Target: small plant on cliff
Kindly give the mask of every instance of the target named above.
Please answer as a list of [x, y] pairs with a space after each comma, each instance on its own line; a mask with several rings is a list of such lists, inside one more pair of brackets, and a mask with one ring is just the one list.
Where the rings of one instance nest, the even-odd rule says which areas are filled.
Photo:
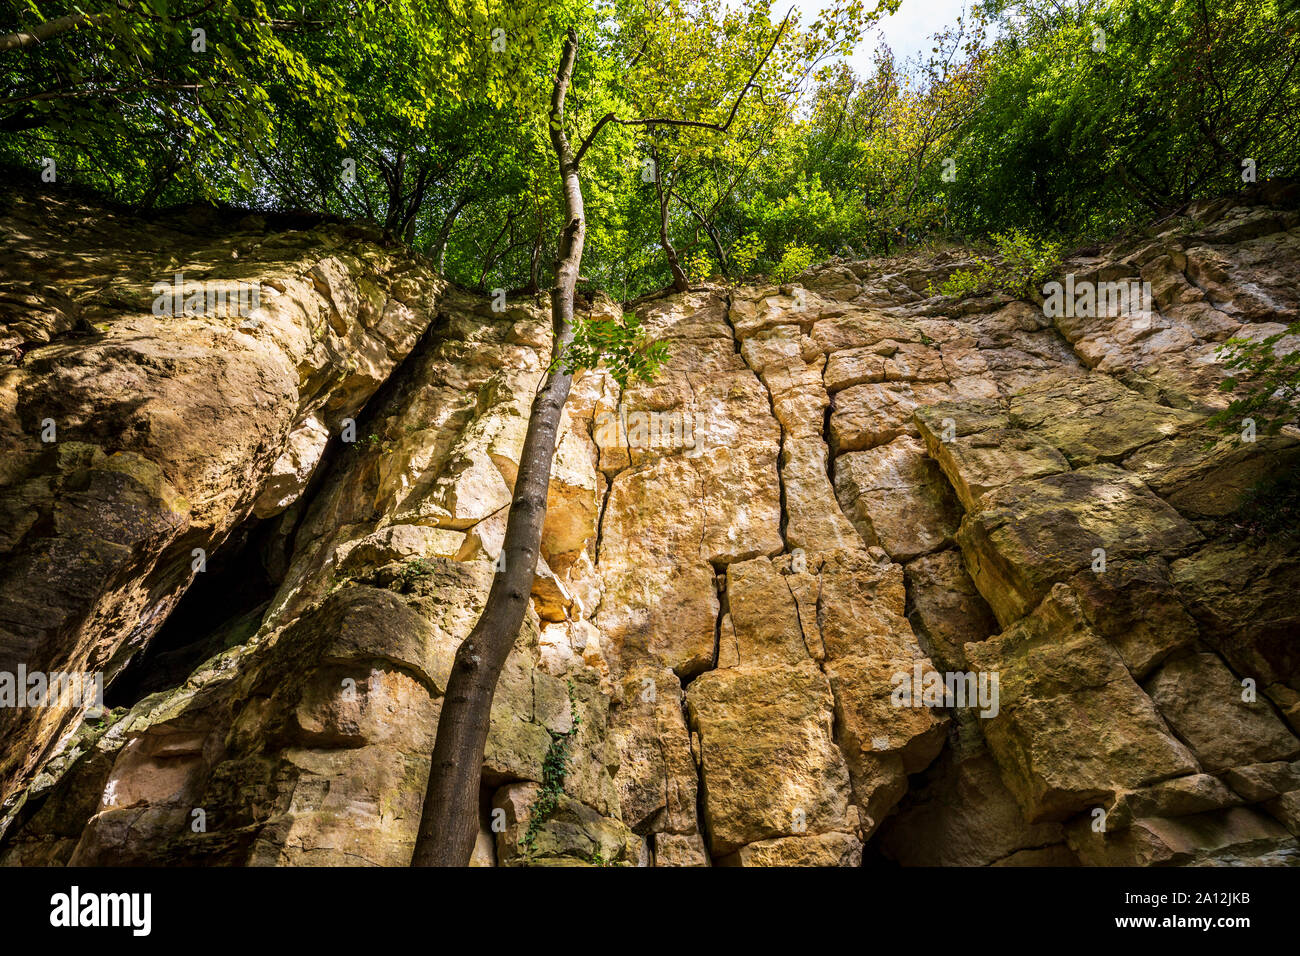
[[712, 260], [703, 250], [699, 250], [686, 259], [686, 270], [687, 276], [691, 283], [697, 285], [707, 280], [713, 273], [714, 269]]
[[816, 256], [815, 251], [810, 247], [791, 242], [786, 245], [781, 260], [773, 270], [772, 277], [778, 282], [788, 281], [806, 270], [813, 262]]
[[1048, 277], [1060, 259], [1061, 245], [1034, 236], [1026, 230], [1014, 228], [1006, 232], [992, 235], [997, 256], [983, 259], [976, 269], [956, 271], [936, 290], [932, 282], [927, 290], [931, 293], [952, 297], [960, 297], [994, 291], [1000, 291], [1017, 298], [1030, 298]]
[[752, 274], [758, 260], [764, 251], [764, 244], [761, 238], [754, 232], [750, 232], [741, 238], [732, 246], [730, 254], [730, 261], [732, 273], [736, 276], [743, 276]]
[[96, 718], [87, 716], [86, 721], [88, 726], [96, 733], [101, 733], [109, 728], [129, 712], [128, 708], [122, 707], [104, 708]]
[[540, 830], [558, 804], [559, 797], [564, 793], [564, 783], [569, 764], [569, 744], [579, 730], [581, 719], [577, 709], [574, 685], [571, 680], [568, 685], [571, 725], [569, 730], [561, 733], [550, 732], [551, 743], [544, 758], [542, 787], [530, 808], [528, 826], [525, 833], [520, 839], [520, 845], [527, 850], [533, 850]]
[[1002, 263], [997, 278], [997, 287], [1011, 295], [1023, 298], [1030, 298], [1051, 274], [1060, 259], [1061, 245], [1041, 238], [1036, 238], [1026, 230], [1014, 228], [1009, 231], [992, 236]]
[[941, 295], [954, 298], [960, 298], [981, 293], [992, 288], [995, 270], [990, 262], [982, 262], [978, 269], [958, 270], [948, 277], [937, 289], [931, 281], [926, 289], [930, 295]]
[[1275, 347], [1284, 339], [1300, 337], [1300, 321], [1291, 323], [1284, 331], [1260, 339], [1230, 338], [1220, 347], [1218, 354], [1226, 368], [1245, 374], [1226, 377], [1219, 387], [1222, 392], [1240, 391], [1227, 407], [1210, 418], [1210, 423], [1227, 432], [1240, 430], [1245, 419], [1254, 419], [1258, 430], [1273, 435], [1286, 425], [1295, 423], [1297, 408], [1300, 404], [1300, 348], [1279, 354]]
[[382, 438], [377, 434], [373, 433], [363, 436], [358, 440], [349, 444], [353, 451], [360, 452], [381, 446], [383, 442]]
[[1288, 474], [1259, 482], [1252, 486], [1243, 497], [1241, 505], [1229, 521], [1227, 535], [1230, 539], [1239, 540], [1249, 537], [1260, 539], [1274, 538], [1289, 541], [1300, 539], [1300, 478]]
[[417, 579], [433, 573], [433, 567], [427, 562], [420, 558], [413, 558], [403, 563], [395, 581], [399, 586], [399, 590], [404, 593], [410, 590]]

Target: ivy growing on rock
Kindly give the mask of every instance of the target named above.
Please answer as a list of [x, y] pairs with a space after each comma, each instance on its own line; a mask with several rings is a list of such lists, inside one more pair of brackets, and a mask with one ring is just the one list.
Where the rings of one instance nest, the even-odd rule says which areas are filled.
[[574, 684], [570, 680], [567, 685], [570, 710], [570, 729], [563, 732], [548, 731], [552, 740], [543, 760], [541, 788], [529, 810], [529, 822], [524, 834], [520, 839], [520, 845], [530, 851], [534, 849], [538, 835], [558, 804], [559, 798], [564, 794], [564, 782], [568, 771], [570, 756], [569, 748], [581, 725], [581, 718], [578, 711]]

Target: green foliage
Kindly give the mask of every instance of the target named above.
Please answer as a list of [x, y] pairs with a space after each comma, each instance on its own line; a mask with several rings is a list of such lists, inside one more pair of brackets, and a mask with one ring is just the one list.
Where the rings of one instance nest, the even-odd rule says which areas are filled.
[[372, 432], [364, 436], [353, 442], [348, 443], [350, 448], [355, 452], [360, 453], [382, 446], [384, 443], [380, 435]]
[[997, 229], [1011, 225], [1072, 235], [1103, 234], [1194, 198], [1241, 188], [1242, 159], [1253, 157], [1262, 177], [1295, 173], [1300, 133], [1292, 119], [1300, 109], [1300, 36], [1294, 14], [1284, 15], [1274, 0], [1086, 0], [1072, 4], [1031, 0], [1006, 6], [1003, 37], [992, 46], [981, 104], [961, 129], [954, 152], [959, 175], [948, 196], [952, 220], [968, 230]]
[[936, 289], [931, 282], [928, 287], [928, 293], [959, 298], [984, 293], [993, 287], [996, 277], [996, 267], [990, 262], [984, 261], [975, 269], [958, 270], [951, 275]]
[[746, 234], [735, 242], [730, 251], [730, 261], [734, 274], [741, 276], [752, 274], [764, 246], [762, 239], [756, 233], [751, 231]]
[[565, 374], [573, 374], [582, 369], [593, 369], [602, 365], [622, 388], [632, 381], [652, 381], [668, 357], [667, 343], [650, 341], [639, 317], [633, 313], [624, 313], [620, 319], [580, 317], [575, 319], [573, 340], [550, 365], [553, 370], [562, 367]]
[[713, 263], [710, 256], [701, 248], [695, 252], [686, 260], [685, 271], [692, 284], [698, 284], [707, 280], [713, 273]]
[[97, 732], [101, 732], [105, 731], [128, 712], [126, 708], [119, 707], [111, 709], [106, 708], [102, 710], [99, 717], [89, 721], [89, 725]]
[[55, 159], [60, 181], [78, 181], [121, 201], [154, 203], [162, 196], [228, 198], [233, 190], [255, 186], [254, 155], [275, 143], [276, 119], [271, 90], [277, 91], [281, 102], [310, 107], [314, 128], [322, 138], [340, 139], [357, 116], [356, 103], [336, 72], [310, 54], [305, 36], [296, 28], [316, 19], [338, 17], [345, 5], [329, 0], [309, 5], [268, 0], [236, 0], [193, 13], [177, 11], [164, 0], [123, 0], [84, 8], [75, 2], [10, 1], [0, 15], [1, 31], [67, 22], [64, 18], [87, 12], [75, 28], [56, 31], [44, 41], [0, 55], [0, 129], [9, 134], [0, 144], [0, 159], [36, 171], [44, 157]]
[[[869, 9], [861, 0], [834, 0], [818, 15], [793, 16], [777, 36], [784, 9], [768, 0], [405, 0], [238, 0], [187, 10], [161, 0], [120, 0], [95, 8], [61, 0], [0, 0], [0, 31], [39, 28], [84, 11], [91, 20], [0, 55], [0, 164], [10, 176], [36, 184], [48, 158], [59, 179], [143, 208], [207, 199], [266, 209], [311, 211], [376, 223], [393, 239], [430, 254], [448, 277], [469, 288], [540, 291], [549, 285], [563, 208], [548, 139], [548, 97], [563, 33], [574, 26], [582, 39], [566, 114], [576, 143], [609, 114], [640, 124], [607, 123], [582, 159], [588, 226], [583, 270], [594, 285], [625, 301], [668, 284], [667, 244], [697, 281], [723, 265], [732, 277], [766, 273], [786, 279], [825, 253], [887, 254], [943, 237], [978, 239], [1011, 232], [1073, 240], [1105, 234], [1197, 198], [1242, 189], [1242, 161], [1253, 158], [1259, 180], [1300, 173], [1300, 10], [1292, 0], [1022, 0], [982, 4], [935, 34], [929, 54], [902, 62], [883, 46], [860, 75], [837, 58], [898, 0]], [[1012, 264], [1005, 272], [955, 278], [950, 289], [1015, 288], [1034, 271]], [[206, 30], [206, 52], [192, 48], [195, 28]]]
[[[935, 36], [930, 57], [901, 63], [883, 48], [865, 74], [856, 75], [841, 64], [820, 71], [805, 115], [777, 126], [756, 161], [748, 193], [720, 209], [717, 226], [729, 238], [758, 233], [771, 266], [787, 240], [828, 250], [888, 253], [938, 237], [981, 238], [1013, 228], [1073, 240], [1104, 236], [1197, 198], [1242, 189], [1242, 160], [1253, 158], [1260, 180], [1300, 173], [1300, 32], [1300, 13], [1269, 0], [1074, 0], [986, 4]], [[1098, 42], [1097, 27], [1105, 31], [1104, 50]]]
[[577, 707], [576, 694], [573, 682], [568, 681], [571, 726], [569, 730], [562, 733], [550, 732], [551, 742], [543, 761], [543, 777], [540, 789], [530, 809], [528, 826], [519, 843], [526, 850], [534, 850], [537, 837], [542, 827], [558, 804], [558, 799], [564, 792], [564, 783], [570, 760], [569, 747], [573, 737], [579, 732], [581, 720]]
[[1234, 515], [1225, 520], [1225, 534], [1231, 539], [1241, 540], [1246, 538], [1294, 540], [1300, 538], [1300, 478], [1293, 474], [1284, 474], [1261, 481], [1248, 489]]
[[408, 592], [419, 578], [432, 574], [434, 570], [433, 566], [423, 559], [419, 558], [413, 558], [403, 563], [398, 573], [395, 583], [399, 585], [399, 590], [404, 593]]
[[[1061, 244], [1034, 237], [1023, 229], [1015, 228], [992, 236], [997, 256], [983, 259], [977, 269], [955, 271], [937, 290], [940, 295], [958, 297], [995, 291], [1000, 291], [1017, 298], [1030, 298], [1050, 275], [1060, 259]], [[936, 294], [932, 282], [929, 288], [930, 294]]]
[[799, 275], [811, 265], [817, 255], [810, 247], [791, 242], [786, 245], [780, 259], [772, 273], [772, 277], [779, 282], [785, 282]]
[[1025, 230], [1017, 227], [992, 236], [1001, 263], [995, 281], [995, 286], [1013, 296], [1027, 298], [1033, 295], [1049, 277], [1060, 259], [1061, 245], [1041, 238], [1036, 238]]
[[[1300, 331], [1300, 322], [1293, 322], [1283, 331], [1258, 339], [1230, 338], [1218, 349], [1218, 357], [1227, 368], [1242, 373], [1225, 378], [1219, 387], [1222, 392], [1238, 392], [1226, 408], [1212, 416], [1209, 422], [1227, 432], [1239, 431], [1245, 419], [1254, 419], [1259, 432], [1275, 435], [1283, 426], [1295, 423], [1300, 402], [1300, 349], [1295, 347]], [[1285, 338], [1290, 347], [1279, 353], [1277, 347]]]

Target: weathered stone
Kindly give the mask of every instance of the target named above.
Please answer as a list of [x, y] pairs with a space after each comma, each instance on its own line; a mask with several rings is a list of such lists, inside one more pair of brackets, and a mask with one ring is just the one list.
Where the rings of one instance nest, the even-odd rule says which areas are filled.
[[1190, 556], [1171, 563], [1171, 576], [1181, 598], [1199, 625], [1202, 637], [1220, 651], [1235, 669], [1258, 680], [1261, 686], [1278, 683], [1294, 686], [1300, 681], [1300, 659], [1293, 636], [1300, 632], [1300, 602], [1294, 599], [1300, 591], [1300, 547], [1279, 537], [1269, 539], [1223, 540], [1211, 542]]
[[[815, 361], [807, 363], [802, 358], [806, 350], [801, 342], [792, 342], [794, 353], [785, 363], [777, 364], [770, 361], [764, 369], [757, 369], [772, 398], [772, 410], [786, 437], [801, 439], [822, 437], [825, 410], [830, 401], [822, 380], [822, 358], [819, 352], [815, 354]], [[754, 341], [748, 340], [746, 348]]]
[[1201, 540], [1199, 533], [1170, 507], [1148, 491], [1136, 477], [1112, 465], [1099, 465], [1030, 481], [1005, 485], [985, 496], [981, 512], [967, 515], [957, 533], [971, 576], [1003, 625], [1010, 625], [1040, 601], [1053, 584], [1096, 561], [1101, 548], [1107, 561], [1153, 553], [1175, 553]]
[[469, 867], [492, 867], [496, 866], [495, 847], [495, 840], [490, 830], [481, 821], [469, 862]]
[[494, 809], [503, 811], [504, 827], [496, 836], [497, 860], [501, 866], [540, 865], [645, 866], [649, 864], [649, 852], [644, 840], [616, 820], [601, 816], [594, 810], [562, 793], [556, 796], [554, 807], [533, 827], [541, 786], [535, 783], [511, 784], [497, 791], [493, 798]]
[[1300, 789], [1282, 795], [1267, 802], [1264, 806], [1265, 810], [1294, 836], [1300, 837]]
[[702, 839], [698, 834], [684, 835], [668, 833], [656, 833], [653, 840], [654, 867], [706, 867], [710, 865], [710, 860]]
[[302, 494], [329, 441], [330, 433], [326, 425], [315, 416], [310, 416], [290, 433], [285, 449], [272, 466], [266, 482], [254, 504], [254, 513], [260, 518], [268, 518], [280, 513]]
[[455, 558], [460, 553], [466, 537], [464, 533], [441, 528], [402, 524], [387, 526], [352, 543], [340, 547], [336, 553], [340, 573], [345, 574], [363, 569], [377, 568], [393, 562], [418, 561], [428, 558]]
[[946, 719], [928, 706], [898, 706], [892, 695], [901, 680], [911, 681], [916, 665], [923, 673], [931, 670], [928, 659], [908, 657], [889, 658], [849, 656], [828, 662], [825, 669], [834, 695], [837, 736], [850, 773], [854, 803], [865, 813], [864, 831], [869, 834], [897, 802], [906, 789], [906, 775], [924, 769], [938, 755], [944, 744]]
[[911, 418], [918, 407], [949, 401], [976, 401], [997, 398], [997, 389], [987, 379], [971, 376], [948, 383], [905, 382], [856, 385], [835, 394], [830, 422], [830, 441], [836, 455], [849, 451], [868, 449], [890, 442], [903, 435], [916, 435], [916, 430]]
[[605, 585], [605, 596], [595, 620], [621, 668], [643, 660], [667, 666], [684, 676], [697, 673], [711, 664], [718, 607], [712, 567], [699, 551], [705, 520], [704, 510], [695, 505], [704, 493], [692, 462], [674, 458], [665, 458], [619, 474], [613, 483], [605, 509], [599, 566]]
[[1222, 439], [1207, 449], [1205, 434], [1188, 433], [1146, 446], [1124, 460], [1124, 467], [1134, 471], [1159, 495], [1185, 515], [1225, 516], [1237, 511], [1250, 488], [1275, 475], [1293, 471], [1300, 460], [1300, 443], [1288, 436], [1259, 436], [1255, 442], [1242, 442], [1235, 437]]
[[916, 421], [930, 455], [937, 462], [966, 511], [978, 511], [986, 494], [1005, 485], [1068, 471], [1069, 463], [1054, 447], [1033, 434], [1020, 429], [989, 427], [959, 435], [951, 404], [943, 404], [919, 409], [916, 414]]
[[905, 866], [978, 866], [994, 864], [1021, 850], [1063, 841], [1065, 832], [1058, 823], [1027, 823], [1011, 792], [1005, 787], [996, 764], [984, 743], [979, 718], [968, 712], [956, 714], [949, 731], [949, 746], [914, 787], [897, 814], [886, 821], [877, 838], [885, 855]]
[[1192, 644], [1198, 635], [1195, 623], [1183, 608], [1170, 582], [1168, 567], [1162, 559], [1157, 557], [1140, 560], [1108, 560], [1103, 571], [1084, 570], [1073, 576], [1068, 583], [1077, 595], [1084, 614], [1095, 629], [1114, 644], [1135, 678], [1142, 679], [1170, 654]]
[[767, 558], [757, 558], [746, 562], [735, 563], [728, 567], [726, 582], [731, 626], [737, 653], [734, 661], [729, 661], [726, 666], [784, 664], [798, 664], [809, 659], [809, 653], [799, 612], [787, 575], [780, 573]]
[[848, 810], [849, 780], [843, 757], [832, 739], [832, 698], [829, 683], [812, 662], [795, 666], [755, 667], [710, 671], [693, 681], [686, 695], [692, 730], [699, 735], [704, 811], [713, 855], [724, 856], [747, 844], [775, 837], [822, 833], [843, 829]]
[[1086, 866], [1143, 866], [1206, 863], [1225, 865], [1252, 863], [1280, 849], [1285, 850], [1290, 866], [1300, 862], [1300, 853], [1286, 830], [1275, 822], [1248, 808], [1237, 807], [1208, 813], [1172, 818], [1155, 817], [1138, 819], [1118, 833], [1096, 834], [1088, 823], [1072, 826], [1069, 831], [1069, 844]]
[[886, 355], [881, 353], [897, 347], [897, 343], [883, 343], [880, 347], [853, 348], [835, 351], [828, 357], [823, 377], [826, 390], [836, 392], [851, 386], [884, 381]]
[[1167, 777], [1199, 770], [1191, 754], [1170, 735], [1154, 706], [1130, 676], [1117, 652], [1088, 625], [1074, 593], [1065, 585], [1057, 585], [1033, 613], [995, 638], [965, 646], [972, 668], [1000, 675], [1000, 711], [984, 723], [985, 736], [1007, 783], [1030, 822], [1063, 819], [1119, 790], [1130, 790]]
[[731, 304], [729, 317], [738, 337], [743, 340], [772, 327], [788, 325], [793, 321], [811, 322], [823, 314], [827, 306], [834, 303], [824, 303], [817, 294], [808, 290], [801, 290], [803, 294], [796, 298], [793, 286], [784, 286], [779, 290], [771, 286], [748, 289], [735, 297]]
[[914, 439], [900, 438], [889, 444], [866, 451], [841, 455], [835, 462], [835, 490], [841, 506], [868, 545], [879, 545], [896, 561], [908, 561], [918, 556], [950, 545], [960, 519], [960, 511], [937, 465]]
[[[615, 779], [623, 821], [637, 833], [657, 833], [656, 852], [658, 856], [660, 838], [667, 834], [688, 835], [697, 833], [696, 807], [697, 771], [690, 749], [689, 737], [682, 711], [682, 694], [678, 680], [671, 670], [635, 670], [624, 679], [623, 702], [614, 713], [610, 733], [619, 761]], [[685, 853], [685, 843], [670, 844]]]
[[1292, 759], [1300, 755], [1300, 742], [1275, 715], [1266, 699], [1256, 699], [1213, 653], [1187, 654], [1169, 661], [1146, 682], [1145, 687], [1162, 714], [1181, 738], [1186, 741], [1207, 771], [1216, 771], [1239, 765]]
[[1300, 761], [1277, 761], [1236, 767], [1228, 770], [1223, 775], [1224, 781], [1247, 802], [1259, 802], [1293, 791], [1300, 790]]
[[741, 848], [738, 852], [720, 861], [720, 865], [748, 867], [857, 867], [861, 865], [862, 842], [852, 834], [831, 832], [803, 837], [799, 836], [757, 841]]
[[1300, 735], [1300, 693], [1287, 686], [1279, 684], [1273, 684], [1265, 687], [1265, 693], [1276, 706], [1283, 719], [1296, 733]]
[[810, 315], [815, 321], [810, 335], [820, 348], [828, 353], [874, 345], [886, 339], [905, 341], [919, 341], [919, 334], [907, 328], [905, 324], [885, 316], [878, 311], [840, 307], [831, 309], [820, 309]]
[[966, 571], [959, 550], [947, 550], [921, 557], [905, 566], [908, 601], [911, 608], [908, 618], [922, 647], [940, 670], [957, 671], [966, 669], [965, 643], [982, 641], [999, 630], [996, 620]]
[[[869, 655], [888, 657], [900, 655], [915, 659], [922, 656], [910, 626], [905, 617], [905, 588], [901, 565], [891, 563], [882, 550], [875, 548], [865, 551], [839, 552], [812, 556], [808, 561], [809, 568], [817, 573], [816, 614], [811, 616], [820, 626], [820, 642], [827, 658]], [[809, 615], [801, 613], [807, 637]]]
[[[420, 807], [419, 781], [425, 778], [437, 713], [433, 691], [444, 682], [452, 648], [442, 644], [434, 627], [396, 595], [372, 588], [349, 586], [289, 627], [240, 680], [237, 709], [222, 746], [220, 726], [201, 707], [185, 713], [186, 696], [134, 727], [135, 740], [117, 754], [99, 809], [89, 822], [72, 860], [87, 865], [121, 859], [184, 861], [212, 855], [231, 864], [405, 865], [412, 851]], [[219, 835], [191, 830], [191, 807], [203, 807], [210, 818], [224, 820]]]
[[900, 706], [891, 696], [903, 677], [910, 681], [915, 666], [919, 664], [923, 674], [933, 670], [926, 658], [903, 658], [885, 659], [853, 656], [834, 659], [825, 667], [835, 696], [837, 723], [842, 747], [850, 756], [860, 753], [872, 753], [877, 756], [898, 752], [905, 773], [915, 773], [927, 767], [942, 747], [947, 718], [928, 707], [918, 705]]
[[827, 448], [820, 438], [787, 439], [781, 455], [781, 475], [787, 519], [785, 537], [789, 547], [810, 550], [851, 550], [861, 546], [861, 539], [842, 511], [832, 491], [827, 472]]
[[1106, 812], [1105, 823], [1108, 830], [1119, 829], [1131, 825], [1135, 819], [1151, 817], [1174, 817], [1220, 809], [1238, 804], [1242, 801], [1216, 778], [1207, 774], [1194, 774], [1156, 783], [1139, 790], [1120, 793]]
[[[780, 530], [780, 485], [777, 471], [780, 428], [772, 416], [769, 398], [761, 382], [747, 368], [703, 380], [696, 394], [696, 445], [688, 460], [699, 473], [700, 493], [687, 501], [698, 501], [705, 532], [697, 549], [705, 560], [726, 563], [782, 550]], [[664, 507], [669, 499], [664, 500], [657, 506]]]
[[1010, 425], [1032, 432], [1060, 450], [1074, 467], [1121, 460], [1138, 448], [1166, 438], [1183, 435], [1201, 420], [1199, 416], [1152, 403], [1131, 392], [1104, 375], [1091, 375], [1059, 385], [1051, 383], [1047, 387], [1025, 391], [1012, 396], [1009, 407]]

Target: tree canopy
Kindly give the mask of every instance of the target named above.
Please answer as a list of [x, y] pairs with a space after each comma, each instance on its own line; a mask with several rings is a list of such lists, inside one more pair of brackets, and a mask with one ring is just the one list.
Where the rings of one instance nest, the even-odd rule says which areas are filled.
[[304, 210], [375, 222], [393, 239], [434, 256], [448, 276], [469, 288], [537, 290], [549, 285], [563, 207], [550, 165], [546, 98], [565, 31], [574, 26], [582, 38], [566, 118], [575, 145], [592, 140], [583, 159], [589, 230], [583, 278], [623, 299], [711, 275], [787, 274], [839, 252], [885, 252], [941, 237], [983, 237], [1015, 227], [1063, 241], [1099, 235], [1197, 197], [1240, 188], [1252, 179], [1295, 174], [1300, 147], [1300, 10], [1281, 0], [988, 0], [934, 35], [929, 55], [901, 61], [884, 46], [863, 75], [841, 58], [899, 1], [830, 0], [820, 16], [803, 18], [771, 0], [202, 0], [107, 0], [103, 3], [3, 0], [0, 6], [0, 160], [13, 178], [72, 183], [143, 209], [205, 199], [258, 208]]

